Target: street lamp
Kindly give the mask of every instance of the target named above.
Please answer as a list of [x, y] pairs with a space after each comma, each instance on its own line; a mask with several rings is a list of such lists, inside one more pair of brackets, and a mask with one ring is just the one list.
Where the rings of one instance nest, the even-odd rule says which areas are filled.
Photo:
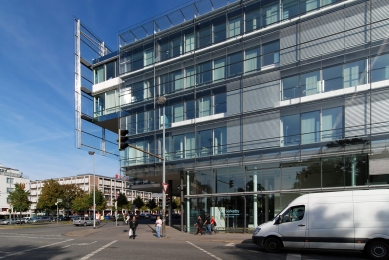
[[95, 152], [91, 151], [88, 151], [88, 152], [89, 155], [93, 155], [93, 161], [94, 159], [93, 168], [93, 177], [94, 181], [93, 185], [94, 183], [93, 194], [93, 227], [95, 230], [96, 224], [96, 210], [95, 195], [95, 191], [96, 187], [95, 182]]
[[[163, 106], [162, 120], [163, 120], [162, 124], [163, 134], [163, 138], [162, 151], [163, 149], [162, 158], [163, 158], [162, 163], [162, 185], [164, 185], [165, 181], [165, 133], [165, 108], [164, 104], [166, 103], [166, 97], [162, 96], [160, 96], [156, 99], [156, 103]], [[162, 220], [162, 231], [163, 237], [166, 237], [165, 229], [166, 225], [165, 223], [166, 221], [166, 196], [165, 189], [163, 189], [162, 206], [163, 217]]]

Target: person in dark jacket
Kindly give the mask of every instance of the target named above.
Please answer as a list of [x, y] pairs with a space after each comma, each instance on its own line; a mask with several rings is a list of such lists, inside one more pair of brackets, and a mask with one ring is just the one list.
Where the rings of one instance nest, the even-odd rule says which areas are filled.
[[202, 216], [198, 216], [197, 221], [194, 225], [195, 226], [197, 226], [197, 231], [196, 236], [199, 232], [202, 236], [203, 232], [202, 231], [203, 221], [201, 217]]
[[136, 216], [132, 216], [134, 217], [130, 220], [129, 224], [130, 228], [132, 231], [132, 238], [135, 239], [136, 235], [136, 229], [138, 225], [138, 220], [137, 222]]

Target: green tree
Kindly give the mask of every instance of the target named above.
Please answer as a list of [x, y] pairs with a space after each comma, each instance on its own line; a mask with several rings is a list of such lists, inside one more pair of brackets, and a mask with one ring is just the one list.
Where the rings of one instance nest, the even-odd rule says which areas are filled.
[[128, 204], [128, 200], [124, 193], [119, 192], [119, 194], [117, 198], [117, 206], [119, 210], [121, 210]]
[[10, 202], [13, 207], [14, 210], [20, 213], [20, 220], [22, 217], [22, 212], [25, 212], [29, 210], [31, 203], [28, 198], [29, 198], [30, 192], [24, 190], [24, 184], [15, 183], [15, 190], [10, 192], [8, 197]]
[[96, 209], [97, 211], [101, 211], [105, 209], [107, 204], [106, 200], [103, 193], [101, 191], [97, 190], [94, 189], [92, 192], [87, 195], [88, 199], [87, 198], [87, 202], [89, 206], [89, 208], [93, 207], [93, 193], [95, 190], [95, 197]]
[[155, 199], [152, 199], [151, 201], [150, 199], [146, 205], [149, 209], [153, 211], [157, 206], [157, 202], [156, 204]]
[[89, 209], [91, 205], [90, 206], [88, 199], [89, 201], [89, 194], [84, 194], [83, 196], [75, 198], [72, 203], [72, 210], [76, 212], [84, 211], [84, 212]]
[[135, 205], [137, 209], [141, 209], [145, 204], [143, 200], [140, 196], [136, 196], [138, 197], [133, 201], [134, 206]]
[[126, 204], [124, 208], [129, 212], [133, 209], [132, 208], [133, 202], [132, 201], [128, 201], [127, 206]]
[[65, 185], [61, 185], [63, 191], [63, 195], [62, 200], [63, 198], [63, 202], [59, 204], [59, 206], [65, 208], [66, 211], [72, 209], [72, 204], [75, 199], [83, 197], [85, 193], [78, 185], [72, 184], [63, 184]]
[[63, 189], [61, 185], [56, 181], [52, 179], [43, 182], [43, 187], [37, 203], [37, 209], [43, 211], [49, 211], [53, 216], [53, 212], [56, 212], [56, 207], [57, 199], [62, 198], [63, 198]]

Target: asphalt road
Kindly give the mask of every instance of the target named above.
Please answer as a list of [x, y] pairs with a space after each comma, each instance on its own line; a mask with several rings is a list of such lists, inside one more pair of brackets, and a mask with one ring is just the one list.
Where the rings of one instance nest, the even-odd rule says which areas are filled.
[[167, 229], [167, 238], [157, 238], [153, 232], [154, 225], [146, 220], [138, 226], [136, 239], [128, 239], [128, 226], [122, 225], [116, 226], [114, 222], [106, 222], [97, 228], [89, 227], [76, 227], [70, 224], [58, 224], [53, 223], [41, 225], [25, 225], [21, 227], [0, 227], [0, 259], [80, 259], [84, 260], [89, 259], [181, 259], [187, 260], [191, 259], [246, 260], [252, 259], [287, 260], [328, 260], [349, 260], [366, 259], [361, 252], [339, 251], [295, 250], [284, 250], [279, 254], [268, 254], [249, 241], [250, 234], [224, 234], [196, 236], [192, 234], [184, 234], [172, 229]]

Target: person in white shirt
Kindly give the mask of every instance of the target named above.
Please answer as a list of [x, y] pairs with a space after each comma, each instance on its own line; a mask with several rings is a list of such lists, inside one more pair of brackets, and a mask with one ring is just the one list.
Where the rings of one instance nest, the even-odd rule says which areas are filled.
[[156, 226], [156, 233], [158, 238], [160, 238], [160, 234], [162, 225], [162, 219], [161, 221], [160, 216], [157, 216], [157, 219], [155, 224]]

